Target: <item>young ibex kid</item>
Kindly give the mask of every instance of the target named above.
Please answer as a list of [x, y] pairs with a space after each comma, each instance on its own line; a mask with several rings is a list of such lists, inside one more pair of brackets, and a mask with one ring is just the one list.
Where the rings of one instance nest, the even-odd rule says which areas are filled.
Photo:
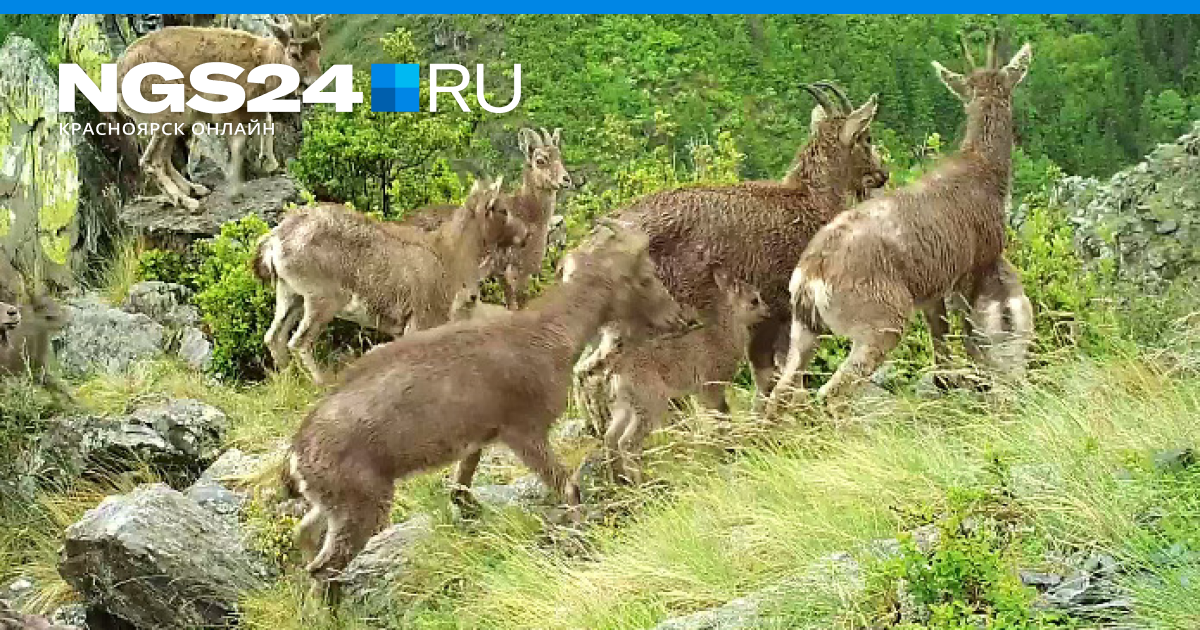
[[722, 295], [710, 323], [681, 335], [657, 337], [643, 344], [623, 349], [611, 358], [609, 383], [612, 413], [605, 435], [606, 451], [611, 462], [614, 478], [638, 484], [642, 481], [641, 456], [643, 441], [652, 430], [662, 425], [672, 400], [695, 394], [706, 407], [722, 412], [729, 411], [723, 388], [735, 377], [739, 364], [745, 355], [752, 328], [769, 315], [769, 309], [757, 290], [729, 276], [726, 271], [716, 268], [711, 276]]
[[19, 375], [29, 375], [40, 385], [54, 394], [71, 399], [71, 394], [64, 384], [50, 371], [53, 360], [51, 339], [69, 323], [66, 312], [58, 303], [47, 297], [35, 296], [29, 303], [20, 308], [0, 302], [0, 377]]
[[396, 479], [462, 458], [456, 477], [456, 501], [465, 497], [482, 447], [497, 440], [506, 445], [571, 505], [580, 504], [580, 489], [551, 451], [547, 433], [566, 406], [572, 363], [603, 323], [626, 320], [649, 329], [664, 329], [677, 325], [680, 310], [653, 274], [645, 236], [618, 228], [604, 228], [591, 249], [570, 254], [564, 266], [564, 280], [524, 309], [483, 321], [458, 322], [408, 335], [368, 352], [346, 370], [339, 386], [314, 407], [292, 440], [288, 480], [312, 505], [297, 529], [298, 542], [309, 560], [307, 571], [331, 587], [336, 600], [336, 576], [386, 522]]
[[824, 327], [853, 340], [850, 355], [818, 393], [823, 399], [843, 395], [871, 374], [899, 340], [909, 316], [917, 307], [925, 310], [928, 321], [945, 324], [945, 300], [957, 287], [979, 286], [985, 274], [994, 273], [1004, 248], [1007, 205], [1011, 178], [1012, 120], [1012, 92], [1026, 74], [1031, 60], [1031, 49], [1027, 43], [1004, 68], [996, 67], [994, 39], [985, 65], [964, 77], [933, 62], [942, 81], [966, 105], [967, 132], [959, 151], [912, 185], [867, 201], [837, 218], [815, 235], [794, 269], [789, 286], [792, 310], [791, 339], [786, 365], [772, 396], [772, 409], [795, 391], [799, 375], [817, 348], [819, 333]]

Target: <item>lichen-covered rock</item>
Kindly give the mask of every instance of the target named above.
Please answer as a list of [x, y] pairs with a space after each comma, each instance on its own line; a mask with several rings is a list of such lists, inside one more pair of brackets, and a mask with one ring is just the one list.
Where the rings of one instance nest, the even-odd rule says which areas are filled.
[[1191, 132], [1170, 143], [1159, 145], [1143, 162], [1115, 174], [1105, 183], [1092, 178], [1066, 177], [1059, 185], [1057, 194], [1076, 227], [1076, 245], [1081, 254], [1096, 264], [1110, 266], [1119, 277], [1151, 289], [1158, 288], [1174, 278], [1200, 278], [1200, 121], [1194, 123]]
[[249, 214], [255, 214], [271, 225], [276, 225], [289, 203], [304, 203], [299, 187], [290, 177], [280, 175], [247, 182], [236, 195], [226, 187], [221, 187], [202, 199], [198, 211], [194, 212], [173, 205], [161, 199], [141, 199], [121, 207], [120, 217], [124, 226], [144, 238], [151, 247], [184, 251], [196, 240], [213, 237], [218, 234], [222, 225], [229, 221], [240, 219]]
[[536, 475], [530, 474], [521, 477], [508, 484], [490, 484], [480, 485], [472, 488], [472, 494], [479, 502], [494, 508], [500, 508], [514, 506], [531, 507], [545, 503], [553, 494], [541, 481]]
[[163, 484], [142, 485], [127, 495], [110, 496], [67, 529], [59, 564], [59, 574], [89, 602], [141, 628], [162, 630], [231, 625], [239, 595], [265, 586], [266, 569], [238, 544], [236, 533], [229, 525], [180, 493]]
[[193, 369], [200, 371], [204, 371], [208, 369], [211, 363], [213, 355], [213, 344], [201, 331], [193, 327], [187, 327], [181, 330], [176, 353], [183, 362]]
[[58, 625], [42, 616], [19, 613], [6, 601], [0, 598], [0, 630], [66, 630], [77, 629], [77, 626]]
[[80, 376], [96, 372], [115, 375], [126, 371], [134, 362], [161, 356], [164, 351], [165, 328], [144, 314], [128, 312], [108, 306], [93, 295], [66, 302], [71, 320], [60, 336], [57, 355], [64, 372]]
[[185, 491], [186, 495], [207, 509], [236, 523], [238, 514], [251, 498], [251, 492], [230, 483], [231, 479], [251, 476], [258, 472], [269, 459], [269, 455], [247, 454], [236, 448], [231, 448], [222, 453], [201, 475], [199, 479]]
[[78, 165], [74, 148], [75, 139], [69, 134], [59, 134], [59, 125], [72, 123], [72, 117], [58, 110], [58, 83], [45, 62], [43, 55], [31, 41], [18, 36], [9, 36], [0, 48], [0, 242], [16, 267], [28, 277], [39, 277], [58, 287], [70, 287], [72, 277], [67, 267], [79, 194]]
[[393, 525], [371, 538], [364, 548], [347, 567], [341, 577], [348, 593], [356, 597], [368, 599], [377, 594], [387, 595], [389, 587], [404, 571], [415, 546], [433, 534], [433, 518], [426, 514], [420, 514], [402, 523]]
[[195, 400], [177, 399], [142, 407], [125, 416], [110, 417], [80, 416], [59, 419], [41, 439], [37, 453], [38, 469], [43, 476], [68, 478], [79, 474], [131, 470], [143, 464], [150, 464], [165, 474], [185, 478], [195, 478], [220, 452], [221, 439], [228, 426], [228, 417], [218, 409]]

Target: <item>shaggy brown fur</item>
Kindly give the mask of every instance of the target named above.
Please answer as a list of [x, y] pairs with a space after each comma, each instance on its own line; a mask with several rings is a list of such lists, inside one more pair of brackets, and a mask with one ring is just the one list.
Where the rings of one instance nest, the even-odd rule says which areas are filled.
[[591, 250], [572, 254], [572, 273], [526, 309], [484, 321], [459, 322], [407, 336], [369, 351], [346, 371], [338, 388], [322, 400], [303, 422], [294, 439], [290, 459], [292, 477], [312, 507], [297, 529], [298, 542], [310, 560], [306, 570], [323, 582], [335, 577], [386, 521], [396, 479], [464, 457], [456, 475], [459, 484], [456, 501], [465, 495], [482, 447], [496, 440], [505, 444], [572, 506], [580, 503], [579, 487], [552, 453], [548, 440], [549, 429], [566, 407], [571, 365], [602, 323], [626, 319], [651, 328], [666, 328], [678, 322], [678, 307], [654, 278], [645, 237], [625, 230], [607, 233]]
[[725, 413], [728, 409], [724, 394], [724, 386], [734, 378], [748, 346], [751, 328], [769, 315], [769, 309], [757, 290], [728, 276], [724, 271], [717, 269], [711, 274], [722, 296], [717, 312], [708, 318], [712, 323], [681, 335], [659, 337], [616, 354], [609, 363], [612, 417], [605, 434], [605, 446], [615, 479], [640, 484], [642, 480], [640, 458], [645, 437], [664, 422], [671, 400], [696, 394], [706, 407]]
[[[431, 233], [375, 220], [333, 203], [293, 213], [260, 240], [253, 265], [260, 278], [276, 285], [276, 310], [274, 320], [264, 339], [279, 369], [287, 365], [289, 349], [295, 352], [318, 383], [325, 381], [309, 348], [324, 326], [336, 316], [397, 336], [409, 329], [423, 329], [446, 323], [453, 309], [455, 297], [479, 282], [483, 262], [497, 248], [524, 239], [525, 226], [498, 203], [500, 180], [492, 184], [476, 185], [452, 220]], [[296, 331], [284, 342], [293, 325]]]
[[[133, 42], [118, 61], [118, 79], [122, 80], [131, 69], [143, 63], [158, 62], [170, 64], [182, 72], [184, 78], [170, 81], [151, 75], [141, 83], [140, 92], [143, 98], [154, 102], [163, 98], [151, 92], [152, 85], [183, 84], [185, 102], [198, 93], [190, 83], [191, 72], [196, 66], [210, 62], [230, 63], [244, 69], [237, 79], [213, 74], [219, 80], [238, 84], [245, 92], [247, 102], [280, 86], [278, 77], [269, 78], [266, 84], [248, 82], [248, 74], [253, 68], [267, 64], [283, 64], [295, 68], [300, 74], [302, 87], [313, 83], [321, 74], [319, 56], [321, 44], [318, 32], [326, 16], [318, 15], [309, 22], [295, 16], [286, 28], [270, 22], [274, 37], [260, 37], [244, 31], [220, 28], [168, 27]], [[191, 196], [204, 196], [209, 192], [206, 187], [189, 181], [174, 168], [171, 159], [177, 138], [168, 131], [160, 131], [154, 134], [143, 155], [141, 165], [146, 174], [154, 178], [163, 192], [175, 203], [192, 210], [198, 208], [199, 202]], [[245, 105], [229, 114], [211, 115], [187, 107], [181, 112], [164, 111], [152, 114], [144, 114], [131, 110], [122, 96], [119, 102], [122, 112], [138, 123], [183, 124], [188, 127], [196, 121], [247, 125], [252, 122], [270, 123], [269, 113], [250, 113]], [[241, 185], [246, 135], [229, 135], [230, 157], [226, 178], [234, 186]], [[270, 138], [264, 138], [267, 168], [278, 165]], [[212, 95], [200, 93], [202, 97], [214, 100]]]
[[1011, 91], [1024, 77], [1032, 57], [1028, 44], [1002, 69], [991, 64], [964, 77], [934, 63], [943, 82], [964, 101], [968, 117], [967, 132], [960, 150], [912, 185], [862, 203], [821, 229], [801, 257], [790, 282], [793, 317], [788, 361], [772, 397], [773, 406], [781, 402], [785, 392], [792, 392], [800, 372], [814, 353], [822, 325], [853, 340], [851, 353], [819, 394], [824, 398], [842, 395], [872, 373], [898, 342], [910, 313], [917, 308], [926, 309], [929, 320], [944, 323], [946, 299], [956, 287], [979, 286], [985, 273], [993, 273], [1004, 248], [1006, 207], [1009, 195], [1012, 137]]
[[[865, 183], [881, 185], [888, 179], [886, 171], [869, 140], [869, 125], [877, 109], [874, 95], [861, 107], [851, 112], [847, 104], [836, 105], [809, 86], [822, 103], [813, 117], [810, 141], [799, 150], [792, 168], [782, 182], [749, 182], [724, 186], [701, 186], [658, 193], [640, 199], [619, 214], [620, 218], [650, 235], [650, 251], [660, 277], [678, 303], [699, 313], [713, 313], [721, 297], [706, 268], [713, 263], [728, 271], [732, 277], [759, 289], [772, 314], [753, 330], [749, 354], [759, 392], [770, 392], [777, 346], [781, 345], [789, 313], [787, 280], [799, 256], [817, 230], [844, 210], [847, 196], [864, 194], [860, 187]], [[587, 374], [586, 364], [577, 373]]]
[[7, 304], [0, 304], [0, 376], [29, 375], [38, 383], [53, 393], [71, 398], [66, 387], [50, 370], [53, 359], [51, 339], [68, 324], [67, 314], [61, 306], [48, 297], [36, 296], [29, 303], [20, 308]]
[[[560, 143], [561, 128], [552, 132], [522, 128], [518, 135], [518, 145], [526, 160], [519, 189], [513, 193], [504, 195], [502, 203], [529, 228], [529, 236], [522, 245], [503, 249], [491, 263], [488, 274], [501, 282], [508, 308], [515, 309], [527, 299], [527, 290], [530, 279], [541, 271], [547, 247], [551, 220], [554, 214], [557, 192], [572, 185], [571, 177], [562, 162]], [[419, 209], [403, 220], [405, 224], [428, 230], [436, 229], [454, 209], [449, 205], [436, 205]]]

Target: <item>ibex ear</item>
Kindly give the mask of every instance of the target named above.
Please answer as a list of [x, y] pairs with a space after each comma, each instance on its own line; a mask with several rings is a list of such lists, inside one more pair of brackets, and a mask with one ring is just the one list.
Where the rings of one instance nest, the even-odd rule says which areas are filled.
[[816, 135], [818, 129], [819, 123], [829, 117], [826, 111], [820, 104], [813, 107], [810, 118], [810, 135]]
[[718, 265], [714, 265], [711, 272], [714, 281], [717, 287], [721, 292], [726, 293], [730, 291], [733, 287], [734, 282], [729, 275], [726, 269]]
[[527, 159], [531, 159], [533, 155], [533, 151], [543, 144], [541, 136], [535, 130], [528, 128], [522, 128], [518, 133], [518, 146]]
[[965, 77], [946, 68], [937, 61], [931, 62], [937, 73], [939, 78], [943, 84], [963, 102], [968, 102], [970, 99], [970, 90]]
[[551, 144], [555, 147], [559, 147], [561, 140], [561, 128], [555, 128], [550, 137]]
[[314, 32], [320, 30], [328, 18], [328, 14], [319, 14], [312, 18], [311, 22]]
[[877, 111], [877, 94], [872, 94], [863, 105], [848, 115], [839, 135], [840, 141], [847, 146], [854, 144], [862, 133], [869, 127]]
[[1002, 70], [1006, 82], [1010, 88], [1014, 87], [1022, 81], [1027, 73], [1031, 63], [1032, 55], [1031, 44], [1025, 43], [1022, 47], [1010, 61]]

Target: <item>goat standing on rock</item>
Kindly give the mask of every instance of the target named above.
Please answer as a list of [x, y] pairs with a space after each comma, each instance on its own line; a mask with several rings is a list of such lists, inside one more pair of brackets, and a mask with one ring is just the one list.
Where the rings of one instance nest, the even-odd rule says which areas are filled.
[[[154, 102], [162, 101], [153, 91], [155, 85], [182, 85], [185, 102], [199, 93], [203, 99], [213, 95], [198, 92], [191, 83], [191, 73], [198, 65], [214, 62], [230, 64], [242, 70], [235, 79], [224, 75], [221, 81], [237, 83], [244, 91], [246, 102], [279, 88], [282, 81], [277, 77], [270, 77], [266, 83], [251, 83], [248, 79], [250, 72], [257, 67], [269, 64], [286, 64], [299, 72], [302, 87], [317, 81], [321, 73], [319, 56], [321, 47], [319, 31], [327, 16], [319, 15], [308, 21], [292, 15], [291, 23], [285, 26], [268, 21], [273, 37], [260, 37], [244, 31], [220, 28], [170, 27], [150, 34], [134, 42], [118, 60], [118, 78], [123, 81], [127, 73], [143, 63], [164, 63], [173, 66], [184, 75], [179, 79], [143, 80], [138, 87], [141, 98]], [[171, 158], [178, 136], [172, 134], [175, 125], [187, 126], [199, 120], [232, 124], [243, 128], [253, 122], [262, 124], [270, 121], [269, 114], [249, 112], [246, 104], [228, 114], [206, 114], [191, 107], [176, 112], [166, 108], [156, 113], [140, 113], [128, 106], [126, 95], [122, 94], [119, 103], [122, 112], [138, 123], [159, 125], [144, 152], [140, 163], [144, 172], [155, 179], [161, 190], [173, 203], [194, 211], [200, 206], [194, 196], [206, 196], [209, 191], [205, 186], [188, 181], [173, 165]], [[246, 133], [237, 133], [228, 137], [230, 153], [226, 179], [234, 188], [242, 183]], [[264, 154], [268, 169], [279, 164], [274, 156], [273, 137], [264, 134]]]
[[933, 63], [943, 83], [965, 103], [968, 130], [959, 151], [916, 182], [894, 192], [867, 201], [828, 224], [815, 236], [795, 267], [789, 287], [793, 314], [787, 363], [772, 395], [772, 410], [782, 403], [783, 396], [798, 388], [798, 376], [819, 345], [818, 333], [825, 327], [853, 341], [851, 353], [819, 393], [823, 399], [843, 395], [872, 373], [900, 339], [908, 318], [917, 307], [924, 310], [937, 340], [945, 334], [945, 300], [954, 292], [980, 287], [988, 274], [995, 273], [1002, 258], [1011, 175], [1011, 153], [1013, 141], [1012, 92], [1028, 72], [1032, 53], [1027, 43], [1004, 68], [996, 68], [994, 39], [989, 48], [987, 65], [964, 76]]
[[259, 241], [253, 269], [262, 281], [275, 283], [276, 313], [264, 340], [279, 370], [286, 366], [293, 351], [320, 385], [326, 381], [311, 352], [311, 346], [325, 325], [338, 316], [394, 336], [448, 322], [457, 298], [474, 288], [482, 278], [481, 265], [499, 247], [522, 242], [526, 234], [524, 224], [512, 216], [500, 198], [501, 179], [489, 184], [476, 182], [462, 207], [433, 233], [377, 220], [335, 204], [307, 208], [289, 216]]
[[347, 369], [338, 388], [322, 400], [304, 420], [292, 442], [287, 482], [308, 500], [311, 508], [297, 528], [298, 544], [309, 560], [307, 571], [330, 586], [336, 600], [336, 576], [386, 522], [396, 479], [462, 458], [457, 474], [456, 500], [464, 499], [482, 448], [493, 441], [503, 442], [573, 507], [582, 501], [577, 485], [551, 451], [547, 434], [566, 406], [572, 364], [601, 325], [618, 320], [653, 329], [666, 329], [679, 324], [679, 308], [653, 274], [644, 236], [624, 230], [603, 228], [592, 249], [571, 253], [564, 264], [563, 281], [524, 309], [481, 321], [458, 322], [406, 336], [373, 349]]

